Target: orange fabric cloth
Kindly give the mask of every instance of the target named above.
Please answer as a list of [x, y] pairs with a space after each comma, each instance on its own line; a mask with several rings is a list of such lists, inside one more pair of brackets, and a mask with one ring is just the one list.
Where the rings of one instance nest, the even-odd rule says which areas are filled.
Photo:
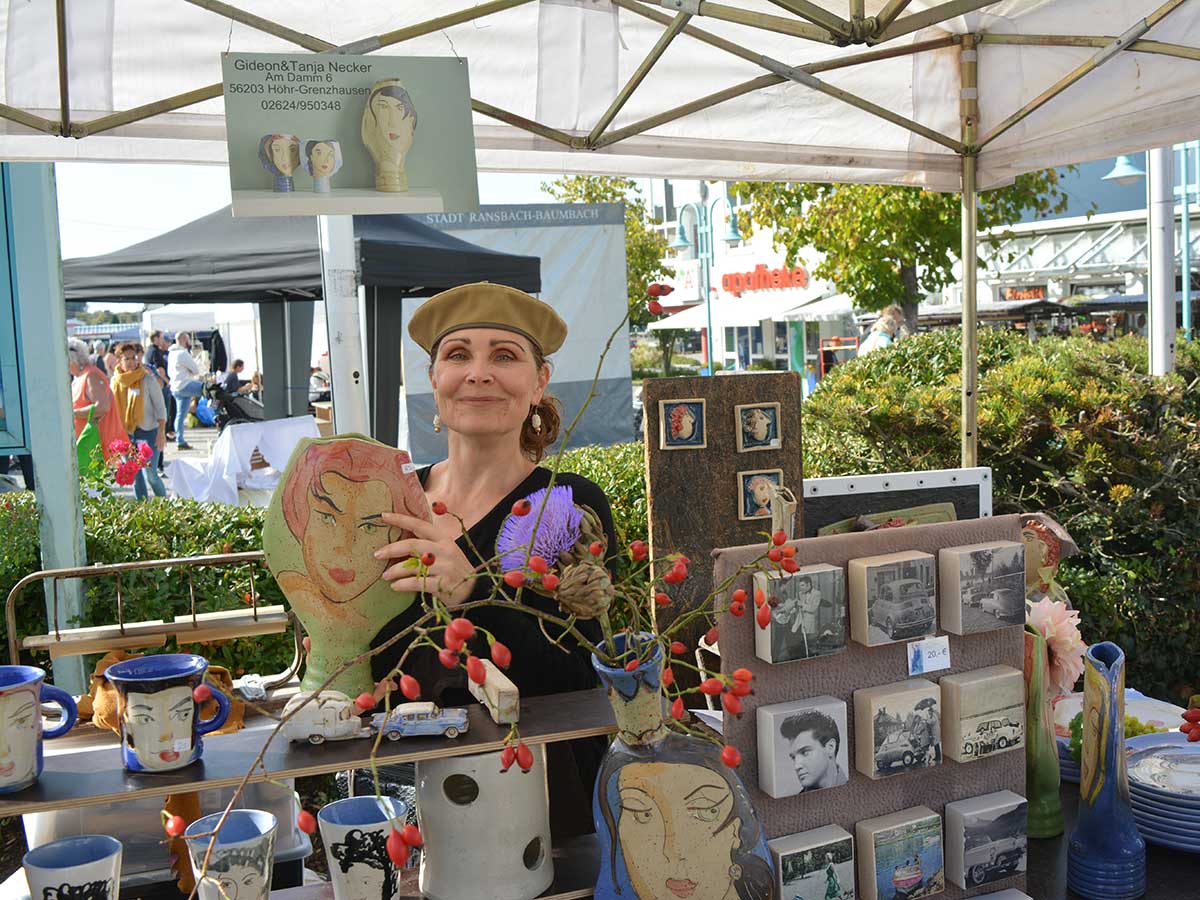
[[[102, 415], [94, 414], [93, 419], [99, 431], [103, 452], [106, 459], [110, 457], [109, 445], [116, 440], [129, 437], [123, 426], [120, 414], [113, 399], [112, 392], [107, 379], [95, 365], [89, 365], [80, 375], [75, 377], [72, 384], [72, 404], [74, 409], [86, 408], [98, 399], [101, 406], [107, 406], [107, 411]], [[77, 417], [73, 419], [77, 439], [87, 422], [87, 416]], [[104, 391], [107, 396], [107, 404], [99, 398], [98, 391]], [[89, 399], [87, 389], [89, 382], [92, 386], [93, 399]]]

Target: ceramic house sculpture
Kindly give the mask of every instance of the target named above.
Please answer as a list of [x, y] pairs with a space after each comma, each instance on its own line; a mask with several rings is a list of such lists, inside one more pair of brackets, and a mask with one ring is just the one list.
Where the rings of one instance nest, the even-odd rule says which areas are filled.
[[375, 186], [377, 191], [392, 193], [408, 192], [409, 184], [406, 169], [406, 158], [414, 143], [418, 119], [417, 110], [409, 92], [398, 78], [390, 78], [375, 82], [364, 107], [361, 123], [361, 141], [375, 163]]
[[852, 900], [856, 896], [855, 885], [854, 845], [852, 835], [836, 824], [768, 841], [778, 877], [778, 897], [782, 900], [826, 900], [831, 897], [840, 900]]
[[313, 178], [313, 191], [317, 193], [329, 193], [331, 189], [331, 177], [341, 169], [343, 162], [341, 147], [339, 141], [331, 139], [304, 139], [300, 146], [300, 160], [304, 170]]
[[941, 818], [928, 807], [918, 806], [880, 817], [858, 822], [855, 827], [858, 861], [858, 893], [861, 900], [912, 900], [936, 895], [944, 891], [945, 885]]
[[368, 659], [355, 664], [326, 684], [331, 675], [346, 662], [366, 652], [380, 629], [415, 601], [415, 593], [396, 593], [382, 577], [388, 562], [374, 558], [375, 550], [409, 535], [382, 522], [382, 513], [398, 512], [429, 521], [433, 518], [408, 453], [360, 435], [341, 435], [330, 438], [304, 439], [296, 447], [272, 498], [263, 527], [263, 545], [268, 566], [311, 640], [302, 690], [331, 689], [352, 697], [375, 689]]
[[939, 764], [942, 758], [940, 693], [938, 685], [924, 679], [916, 678], [902, 682], [854, 691], [855, 727], [855, 766], [863, 774], [875, 780]]
[[851, 560], [848, 567], [848, 582], [851, 616], [851, 633], [854, 640], [870, 647], [934, 634], [937, 628], [935, 558], [929, 554], [912, 551]]
[[999, 665], [942, 677], [940, 681], [942, 710], [942, 740], [946, 755], [958, 762], [968, 762], [1025, 746], [1025, 689], [1023, 673], [1015, 668]]
[[1025, 548], [1021, 542], [1001, 541], [940, 549], [938, 557], [938, 585], [940, 597], [941, 628], [955, 634], [971, 634], [1003, 627], [1024, 625], [1025, 616]]
[[756, 710], [758, 734], [759, 784], [764, 792], [776, 799], [843, 785], [848, 781], [848, 745], [847, 710], [845, 702], [831, 696], [821, 696], [809, 699], [761, 706]]
[[470, 680], [467, 686], [472, 696], [484, 706], [495, 723], [510, 725], [519, 722], [520, 706], [519, 688], [490, 660], [482, 659], [485, 672], [485, 679], [480, 685]]
[[945, 807], [945, 853], [947, 878], [961, 888], [974, 888], [1001, 880], [1025, 871], [1027, 865], [1026, 800], [1018, 794], [1005, 790], [972, 798], [947, 803]]
[[806, 659], [836, 653], [846, 648], [847, 611], [845, 578], [843, 568], [822, 564], [801, 567], [793, 574], [778, 572], [755, 572], [753, 586], [779, 602], [773, 607], [768, 627], [755, 629], [755, 652], [759, 658], [774, 664]]

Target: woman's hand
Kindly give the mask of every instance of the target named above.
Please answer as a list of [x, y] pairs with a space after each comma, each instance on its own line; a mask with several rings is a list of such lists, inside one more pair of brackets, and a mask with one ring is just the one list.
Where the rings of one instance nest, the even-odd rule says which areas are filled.
[[[400, 513], [383, 513], [381, 517], [383, 522], [411, 533], [413, 537], [389, 544], [374, 552], [377, 559], [398, 560], [383, 572], [382, 577], [390, 582], [393, 590], [400, 592], [424, 592], [436, 596], [449, 607], [460, 605], [468, 599], [474, 588], [477, 573], [455, 541], [440, 536], [430, 522]], [[425, 568], [424, 575], [414, 569], [400, 565], [399, 561], [412, 557], [418, 558], [430, 552], [436, 557], [433, 564]]]

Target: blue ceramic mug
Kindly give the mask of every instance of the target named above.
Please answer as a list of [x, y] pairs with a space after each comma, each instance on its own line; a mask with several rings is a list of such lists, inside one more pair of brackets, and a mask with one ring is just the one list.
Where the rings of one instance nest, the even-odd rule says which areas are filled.
[[[64, 735], [74, 726], [77, 716], [76, 704], [70, 695], [61, 689], [44, 683], [46, 672], [30, 665], [0, 666], [0, 793], [9, 793], [21, 790], [33, 784], [43, 770], [43, 739], [52, 739]], [[41, 702], [52, 702], [61, 705], [64, 715], [63, 721], [54, 728], [44, 729], [41, 711]]]
[[160, 772], [180, 769], [201, 758], [203, 751], [202, 736], [219, 728], [225, 723], [230, 709], [229, 700], [211, 684], [212, 698], [218, 705], [217, 713], [211, 719], [201, 720], [198, 704], [193, 697], [193, 690], [203, 682], [209, 661], [200, 656], [188, 654], [165, 654], [122, 661], [111, 666], [103, 673], [117, 691], [123, 762], [127, 770], [135, 772]]
[[28, 884], [30, 897], [34, 900], [118, 900], [123, 850], [121, 842], [109, 836], [97, 835], [83, 835], [58, 840], [38, 847], [26, 853], [23, 859], [23, 866]]

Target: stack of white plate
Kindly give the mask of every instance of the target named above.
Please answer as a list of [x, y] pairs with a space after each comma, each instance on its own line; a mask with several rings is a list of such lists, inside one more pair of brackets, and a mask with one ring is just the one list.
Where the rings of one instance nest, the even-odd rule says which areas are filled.
[[[1063, 781], [1078, 783], [1081, 779], [1080, 766], [1071, 756], [1069, 748], [1070, 736], [1069, 725], [1074, 716], [1083, 710], [1083, 692], [1059, 696], [1054, 701], [1054, 718], [1061, 777]], [[1145, 724], [1164, 729], [1177, 729], [1182, 722], [1183, 708], [1148, 697], [1131, 687], [1125, 692], [1126, 715], [1135, 717]], [[1130, 738], [1126, 746], [1131, 749], [1135, 746], [1132, 742], [1137, 739]]]
[[1200, 853], [1200, 743], [1189, 743], [1185, 734], [1175, 731], [1130, 738], [1127, 743], [1131, 750], [1128, 763], [1128, 776], [1133, 813], [1140, 832], [1147, 841], [1178, 850]]

